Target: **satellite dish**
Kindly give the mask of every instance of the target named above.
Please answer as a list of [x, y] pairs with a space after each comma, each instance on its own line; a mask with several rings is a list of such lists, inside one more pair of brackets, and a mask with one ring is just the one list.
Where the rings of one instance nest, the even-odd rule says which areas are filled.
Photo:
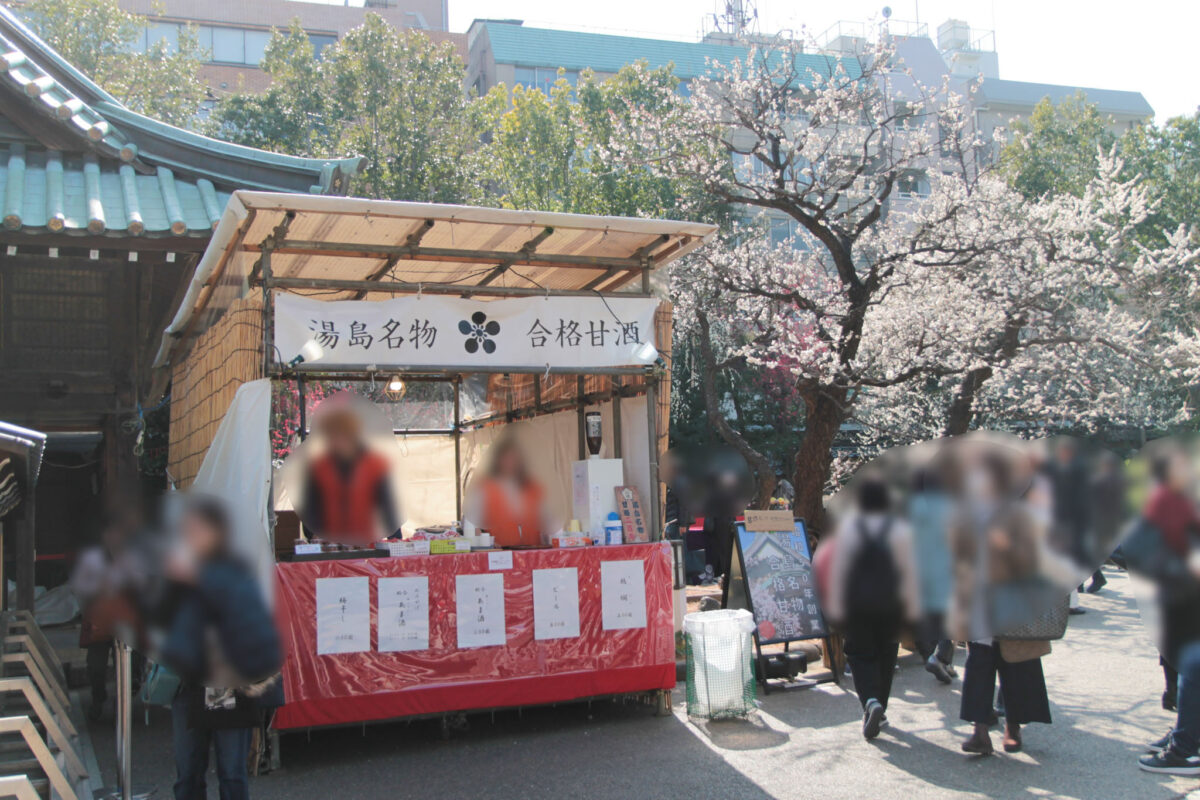
[[884, 6], [881, 13], [884, 19], [888, 19], [892, 14], [892, 10], [890, 6]]

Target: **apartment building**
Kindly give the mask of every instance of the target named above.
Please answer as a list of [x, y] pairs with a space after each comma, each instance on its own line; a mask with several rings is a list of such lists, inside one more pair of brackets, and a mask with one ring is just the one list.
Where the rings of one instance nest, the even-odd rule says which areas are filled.
[[263, 91], [270, 81], [259, 66], [273, 29], [287, 27], [296, 19], [308, 34], [318, 54], [349, 31], [361, 25], [367, 13], [375, 13], [397, 28], [419, 29], [433, 40], [452, 42], [466, 60], [465, 35], [448, 32], [447, 0], [367, 0], [363, 6], [338, 5], [295, 0], [118, 0], [124, 10], [146, 17], [146, 29], [141, 45], [146, 48], [162, 40], [175, 42], [182, 26], [196, 26], [201, 45], [211, 56], [200, 72], [216, 99], [241, 87], [251, 91]]

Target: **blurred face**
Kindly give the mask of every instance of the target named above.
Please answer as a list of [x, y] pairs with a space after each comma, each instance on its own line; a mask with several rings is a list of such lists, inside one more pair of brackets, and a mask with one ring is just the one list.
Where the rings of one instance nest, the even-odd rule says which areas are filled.
[[519, 451], [513, 447], [507, 447], [499, 456], [497, 462], [497, 474], [503, 477], [510, 478], [516, 478], [521, 472], [522, 462], [522, 458]]
[[329, 449], [336, 456], [348, 460], [357, 454], [359, 446], [357, 437], [351, 432], [343, 428], [338, 428], [329, 432], [326, 438]]
[[1190, 467], [1186, 458], [1180, 454], [1176, 454], [1171, 457], [1169, 464], [1167, 476], [1167, 483], [1173, 489], [1184, 491], [1188, 486], [1191, 478]]
[[197, 560], [203, 560], [211, 557], [217, 553], [222, 543], [222, 535], [209, 522], [194, 514], [188, 514], [182, 519], [181, 530], [183, 543]]

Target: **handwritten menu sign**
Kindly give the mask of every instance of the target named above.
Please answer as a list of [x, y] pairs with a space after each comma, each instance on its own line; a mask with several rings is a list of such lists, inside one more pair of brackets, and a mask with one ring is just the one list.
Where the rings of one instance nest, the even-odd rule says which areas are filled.
[[367, 577], [325, 578], [315, 580], [317, 644], [317, 655], [326, 655], [362, 652], [370, 650], [370, 583]]
[[505, 620], [504, 577], [502, 573], [459, 575], [456, 579], [457, 642], [459, 649], [504, 645], [506, 640]]
[[615, 630], [637, 628], [643, 628], [647, 625], [645, 588], [643, 562], [639, 560], [624, 560], [620, 561], [605, 561], [601, 563], [602, 624], [603, 630]]
[[513, 555], [512, 551], [492, 551], [487, 553], [488, 559], [488, 566], [489, 570], [504, 570], [513, 568]]
[[[828, 630], [821, 611], [805, 528], [802, 521], [792, 519], [789, 512], [783, 512], [788, 517], [776, 521], [747, 518], [747, 524], [738, 526], [738, 541], [743, 560], [746, 580], [761, 644], [827, 636]], [[752, 530], [768, 526], [772, 530]]]
[[617, 510], [622, 523], [623, 543], [644, 543], [649, 541], [649, 532], [645, 521], [639, 493], [636, 487], [629, 486], [615, 487]]
[[580, 633], [578, 574], [577, 567], [533, 570], [532, 575], [535, 639], [541, 640], [578, 637]]
[[425, 650], [429, 648], [429, 589], [427, 576], [378, 578], [378, 648], [380, 652], [396, 652]]

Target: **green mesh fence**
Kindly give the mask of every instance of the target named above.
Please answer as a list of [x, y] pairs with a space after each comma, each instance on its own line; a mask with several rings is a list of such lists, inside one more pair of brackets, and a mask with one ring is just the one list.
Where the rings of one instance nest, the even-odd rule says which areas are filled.
[[[687, 680], [687, 712], [690, 717], [705, 719], [717, 719], [742, 717], [755, 708], [756, 686], [753, 664], [754, 650], [751, 634], [736, 621], [718, 619], [714, 625], [685, 625], [686, 676]], [[687, 616], [694, 618], [706, 614], [730, 614], [738, 612], [715, 611]]]

